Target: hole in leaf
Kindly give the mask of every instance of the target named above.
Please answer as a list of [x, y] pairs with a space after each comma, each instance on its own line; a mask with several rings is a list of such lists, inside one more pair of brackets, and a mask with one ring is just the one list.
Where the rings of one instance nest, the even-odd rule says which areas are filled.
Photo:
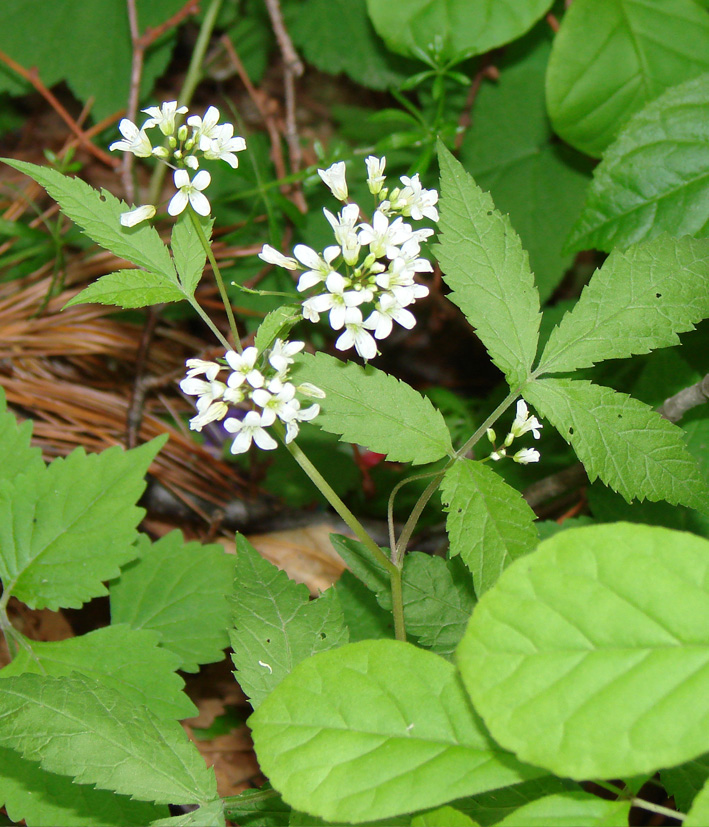
[[661, 293], [656, 293], [656, 298], [659, 299], [663, 296], [662, 295]]
[[568, 429], [568, 433], [570, 437], [571, 436], [574, 434], [574, 430], [573, 427], [571, 427]]
[[488, 217], [489, 216], [493, 215], [493, 211], [492, 210], [488, 210], [487, 213]]

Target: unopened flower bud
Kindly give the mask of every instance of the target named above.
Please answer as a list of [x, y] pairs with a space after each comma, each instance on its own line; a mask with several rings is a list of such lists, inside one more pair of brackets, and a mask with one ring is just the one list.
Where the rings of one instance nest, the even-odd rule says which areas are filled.
[[177, 135], [180, 142], [186, 141], [189, 133], [189, 130], [186, 124], [183, 124], [179, 127]]

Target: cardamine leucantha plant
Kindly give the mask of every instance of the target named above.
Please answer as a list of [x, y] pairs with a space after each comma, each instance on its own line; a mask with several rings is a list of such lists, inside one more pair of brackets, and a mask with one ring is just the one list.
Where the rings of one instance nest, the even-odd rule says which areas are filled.
[[[281, 441], [353, 533], [332, 539], [350, 572], [315, 600], [238, 538], [236, 559], [209, 545], [198, 553], [175, 533], [155, 543], [137, 534], [142, 477], [160, 442], [88, 457], [80, 451], [46, 466], [29, 445], [29, 432], [3, 410], [0, 422], [5, 462], [0, 470], [0, 620], [14, 658], [0, 673], [0, 754], [3, 801], [11, 816], [29, 823], [174, 824], [348, 824], [417, 825], [627, 824], [631, 805], [659, 809], [636, 793], [658, 770], [669, 789], [690, 773], [701, 788], [709, 772], [709, 541], [693, 534], [622, 522], [563, 530], [539, 542], [534, 512], [496, 470], [504, 463], [544, 462], [543, 434], [552, 426], [577, 454], [589, 475], [630, 500], [662, 501], [707, 513], [709, 490], [677, 427], [633, 397], [576, 375], [597, 363], [669, 347], [709, 313], [709, 241], [661, 235], [612, 252], [573, 306], [540, 345], [540, 301], [526, 253], [511, 223], [440, 143], [441, 193], [424, 187], [418, 175], [387, 181], [385, 157], [365, 160], [373, 213], [350, 201], [344, 163], [318, 171], [342, 209], [324, 212], [335, 238], [323, 251], [297, 244], [290, 254], [265, 245], [260, 258], [297, 275], [296, 293], [308, 296], [269, 314], [245, 349], [210, 244], [209, 162], [236, 166], [245, 143], [211, 106], [201, 118], [170, 102], [149, 109], [143, 126], [124, 121], [114, 149], [170, 164], [176, 189], [166, 211], [177, 219], [167, 246], [149, 223], [158, 205], [127, 205], [53, 169], [7, 160], [40, 183], [90, 239], [136, 266], [100, 278], [70, 302], [105, 302], [125, 309], [187, 300], [225, 350], [215, 361], [189, 358], [180, 387], [196, 404], [190, 426], [195, 432], [222, 422], [232, 454], [272, 449]], [[376, 367], [379, 341], [416, 323], [410, 307], [428, 292], [422, 280], [433, 268], [421, 248], [434, 229], [411, 224], [426, 219], [440, 229], [434, 251], [450, 293], [506, 379], [508, 392], [475, 431], [455, 445], [442, 415], [427, 397]], [[214, 777], [176, 723], [193, 712], [175, 673], [216, 660], [230, 641], [237, 679], [255, 709], [249, 721], [267, 787], [220, 799]], [[427, 484], [403, 527], [395, 524], [391, 497], [388, 548], [380, 548], [299, 446], [300, 427], [317, 427], [422, 471]], [[76, 607], [107, 589], [112, 625], [68, 642], [36, 644], [11, 627], [6, 610], [11, 596], [33, 607]], [[445, 558], [409, 550], [421, 512], [440, 487], [450, 547]], [[232, 338], [226, 338], [199, 303], [196, 291], [208, 259], [225, 303]], [[306, 350], [307, 326], [326, 317], [340, 353], [355, 351], [366, 364]], [[709, 807], [707, 787], [698, 794], [685, 824], [700, 824]], [[198, 805], [198, 810], [169, 818], [165, 804]], [[514, 417], [505, 437], [496, 435], [510, 410]]]

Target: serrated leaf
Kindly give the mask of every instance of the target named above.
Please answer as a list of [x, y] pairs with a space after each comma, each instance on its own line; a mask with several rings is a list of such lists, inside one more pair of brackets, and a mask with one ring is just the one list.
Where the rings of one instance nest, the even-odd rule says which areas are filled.
[[490, 196], [482, 191], [443, 145], [439, 143], [439, 160], [441, 168], [440, 236], [436, 251], [446, 282], [453, 290], [449, 298], [459, 306], [487, 348], [493, 361], [505, 374], [511, 386], [523, 382], [529, 374], [536, 352], [540, 320], [539, 298], [529, 266], [528, 257], [508, 219], [496, 210]]
[[224, 808], [224, 800], [218, 799], [201, 806], [197, 809], [187, 813], [158, 820], [151, 822], [150, 827], [224, 827], [225, 823]]
[[666, 232], [677, 237], [685, 235], [705, 238], [709, 232], [709, 74], [705, 74], [671, 89], [633, 116], [604, 154], [602, 162], [596, 167], [583, 211], [570, 232], [567, 245], [570, 250], [595, 249], [609, 251], [616, 247], [623, 248]]
[[325, 652], [301, 662], [249, 719], [260, 767], [290, 805], [331, 821], [339, 819], [356, 823], [437, 806], [457, 797], [537, 776], [537, 769], [519, 764], [495, 745], [468, 703], [453, 665], [439, 656], [399, 641], [378, 640], [356, 643]]
[[13, 750], [0, 747], [0, 804], [4, 804], [13, 823], [23, 820], [30, 827], [135, 827], [137, 825], [150, 824], [153, 820], [168, 815], [167, 806], [140, 801], [105, 790], [98, 790], [86, 785], [75, 784], [70, 778], [43, 770], [37, 763], [25, 760]]
[[422, 54], [431, 54], [434, 48], [438, 49], [440, 62], [480, 54], [519, 38], [549, 9], [552, 0], [409, 0], [405, 3], [393, 3], [388, 0], [367, 0], [367, 6], [375, 28], [391, 49], [400, 54], [420, 58]]
[[460, 555], [472, 573], [478, 597], [495, 583], [504, 569], [514, 560], [530, 551], [536, 546], [538, 537], [535, 525], [535, 515], [520, 493], [507, 484], [493, 469], [481, 463], [470, 460], [459, 460], [446, 471], [441, 488], [441, 494], [447, 513], [446, 526], [450, 544], [450, 556]]
[[500, 73], [499, 80], [484, 79], [475, 98], [474, 125], [465, 132], [458, 159], [484, 191], [489, 191], [497, 207], [503, 214], [507, 213], [528, 254], [542, 301], [549, 298], [572, 262], [572, 256], [562, 248], [575, 219], [582, 207], [592, 168], [590, 161], [554, 136], [547, 116], [544, 83], [552, 36], [551, 28], [544, 21], [521, 40], [509, 45], [495, 64]]
[[[343, 560], [350, 571], [372, 591], [378, 594], [390, 590], [390, 576], [380, 562], [364, 544], [350, 537], [333, 533], [329, 535], [334, 549]], [[387, 548], [381, 548], [382, 552], [388, 557], [390, 552]]]
[[261, 352], [271, 346], [276, 338], [287, 338], [291, 327], [298, 321], [302, 319], [302, 312], [299, 305], [285, 304], [268, 313], [258, 328], [254, 340], [254, 346]]
[[627, 827], [631, 803], [627, 800], [608, 801], [581, 791], [577, 791], [548, 796], [525, 805], [498, 822], [498, 827], [565, 827]]
[[540, 359], [538, 374], [568, 372], [611, 358], [620, 358], [647, 353], [654, 349], [679, 344], [678, 333], [694, 330], [694, 324], [709, 315], [709, 240], [679, 239], [663, 236], [657, 239], [635, 245], [625, 252], [615, 251], [595, 273], [573, 309], [565, 315], [552, 333]]
[[124, 269], [101, 277], [67, 302], [64, 308], [85, 303], [96, 303], [119, 306], [125, 309], [143, 307], [155, 304], [181, 301], [187, 298], [184, 291], [170, 280], [159, 274], [137, 269]]
[[0, 746], [14, 749], [29, 761], [38, 761], [46, 770], [73, 777], [79, 784], [91, 784], [145, 801], [192, 804], [212, 801], [217, 797], [215, 777], [177, 722], [164, 721], [142, 706], [136, 706], [116, 691], [77, 674], [60, 678], [24, 674], [4, 680], [0, 700]]
[[684, 446], [681, 430], [664, 419], [649, 407], [627, 395], [585, 381], [565, 379], [542, 379], [529, 384], [524, 390], [524, 396], [559, 432], [572, 447], [585, 467], [591, 481], [598, 478], [629, 501], [633, 498], [655, 501], [660, 500], [704, 510], [709, 507], [707, 487], [696, 462]]
[[3, 461], [0, 465], [0, 480], [11, 481], [20, 474], [29, 473], [40, 473], [44, 467], [40, 447], [31, 447], [32, 425], [31, 419], [19, 424], [16, 417], [7, 410], [7, 404], [4, 390], [0, 386], [0, 446], [2, 450]]
[[577, 148], [596, 157], [611, 143], [630, 116], [669, 88], [709, 70], [709, 54], [706, 45], [709, 34], [709, 20], [704, 10], [691, 0], [575, 0], [572, 6], [567, 9], [554, 42], [547, 75], [547, 104], [553, 126], [560, 136]]
[[674, 798], [678, 811], [685, 812], [690, 809], [693, 801], [709, 778], [709, 752], [695, 759], [672, 768], [661, 770], [660, 777], [666, 792]]
[[701, 827], [709, 822], [709, 783], [706, 783], [695, 799], [690, 810], [687, 815], [687, 817], [682, 823], [688, 827]]
[[[194, 228], [190, 215], [185, 210], [173, 227], [170, 246], [180, 282], [186, 293], [192, 296], [203, 274], [207, 258], [206, 252]], [[214, 218], [201, 218], [197, 216], [204, 233], [206, 239], [210, 241]]]
[[296, 359], [293, 375], [297, 381], [307, 380], [326, 392], [326, 398], [319, 401], [322, 410], [315, 421], [323, 430], [340, 435], [342, 441], [356, 443], [378, 453], [386, 454], [388, 460], [420, 464], [434, 461], [453, 451], [450, 436], [443, 417], [430, 401], [405, 383], [369, 365], [364, 367], [351, 362], [346, 363], [323, 353], [314, 354], [300, 354]]
[[49, 195], [57, 201], [66, 215], [80, 227], [93, 241], [116, 255], [177, 284], [177, 276], [167, 248], [154, 228], [145, 223], [132, 228], [124, 228], [120, 223], [120, 214], [129, 210], [128, 206], [104, 189], [99, 192], [80, 179], [68, 177], [53, 169], [21, 161], [3, 158], [5, 163], [26, 174], [46, 189]]
[[184, 692], [184, 682], [175, 672], [180, 666], [179, 658], [172, 653], [158, 647], [159, 635], [154, 632], [130, 629], [127, 625], [112, 626], [98, 629], [82, 636], [52, 642], [28, 641], [27, 648], [22, 648], [12, 662], [0, 670], [0, 680], [26, 673], [41, 674], [53, 677], [62, 677], [77, 672], [96, 682], [116, 690], [133, 704], [145, 706], [160, 718], [168, 720], [188, 718], [197, 714], [196, 708]]
[[0, 481], [0, 576], [5, 590], [33, 608], [77, 608], [89, 599], [108, 593], [102, 581], [117, 577], [120, 566], [135, 558], [137, 551], [133, 545], [137, 526], [145, 512], [134, 505], [146, 487], [144, 477], [148, 467], [165, 441], [165, 437], [159, 437], [144, 445], [126, 452], [117, 446], [88, 457], [80, 447], [67, 457], [55, 459], [48, 467], [19, 476], [13, 483]]
[[134, 629], [150, 629], [160, 633], [160, 645], [180, 657], [180, 670], [196, 672], [201, 664], [221, 661], [229, 642], [227, 632], [231, 616], [229, 600], [233, 590], [233, 580], [236, 561], [234, 555], [226, 554], [220, 544], [202, 545], [196, 542], [185, 543], [180, 531], [172, 531], [153, 544], [142, 535], [137, 546], [139, 557], [122, 570], [120, 578], [110, 585], [111, 615], [113, 623], [126, 623]]
[[255, 710], [298, 663], [316, 652], [343, 645], [348, 639], [343, 615], [334, 590], [328, 590], [311, 603], [307, 587], [290, 580], [287, 575], [265, 559], [241, 536], [237, 536], [237, 560], [233, 609], [234, 627], [229, 633], [233, 650], [232, 658], [236, 668], [235, 676]]
[[709, 695], [709, 542], [690, 534], [654, 527], [618, 523], [565, 531], [543, 542], [535, 552], [515, 562], [480, 601], [457, 653], [459, 668], [477, 711], [481, 714], [496, 741], [524, 760], [574, 779], [624, 777], [657, 770], [696, 757], [709, 749], [709, 733], [705, 725]]

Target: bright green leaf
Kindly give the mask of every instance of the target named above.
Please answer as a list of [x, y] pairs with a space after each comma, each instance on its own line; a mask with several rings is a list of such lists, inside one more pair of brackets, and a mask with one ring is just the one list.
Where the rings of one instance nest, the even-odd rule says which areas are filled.
[[538, 374], [569, 372], [609, 358], [620, 358], [647, 353], [654, 349], [679, 344], [678, 333], [694, 330], [694, 324], [709, 315], [709, 240], [675, 239], [665, 235], [655, 240], [638, 244], [623, 252], [615, 250], [594, 275], [573, 309], [565, 315], [552, 333], [540, 359]]
[[551, 776], [538, 778], [461, 799], [455, 802], [455, 807], [468, 814], [483, 827], [497, 824], [504, 818], [525, 805], [542, 797], [564, 792], [571, 790], [579, 791], [580, 787], [576, 782]]
[[78, 784], [91, 784], [142, 800], [160, 803], [195, 803], [211, 801], [217, 797], [215, 777], [178, 723], [161, 720], [144, 707], [133, 704], [116, 691], [77, 674], [59, 678], [30, 674], [24, 674], [4, 680], [0, 697], [0, 746], [12, 748], [31, 761], [38, 761], [46, 770], [75, 778]]
[[575, 0], [563, 17], [560, 29], [555, 38], [547, 75], [547, 104], [553, 126], [561, 137], [582, 151], [598, 157], [612, 141], [631, 115], [669, 88], [709, 70], [709, 17], [693, 0]]
[[53, 677], [61, 677], [77, 672], [98, 683], [114, 689], [135, 705], [144, 705], [160, 719], [184, 719], [198, 714], [196, 708], [184, 692], [184, 682], [175, 672], [180, 666], [179, 659], [172, 653], [158, 647], [158, 635], [154, 632], [133, 630], [124, 625], [101, 628], [81, 636], [52, 642], [28, 641], [27, 648], [22, 648], [12, 662], [0, 671], [0, 680], [25, 673], [41, 674]]
[[523, 382], [527, 378], [535, 356], [540, 322], [539, 298], [529, 266], [528, 257], [508, 219], [496, 210], [490, 196], [482, 191], [441, 143], [439, 144], [439, 159], [441, 170], [440, 236], [436, 251], [446, 282], [453, 290], [449, 298], [459, 306], [487, 348], [493, 361], [506, 375], [511, 385]]
[[[193, 225], [190, 213], [184, 211], [174, 226], [170, 245], [180, 282], [186, 293], [192, 296], [203, 274], [207, 258], [207, 254]], [[206, 239], [210, 241], [214, 218], [202, 218], [193, 213], [199, 221]]]
[[695, 759], [672, 768], [661, 770], [660, 777], [663, 785], [669, 794], [674, 798], [677, 808], [682, 812], [688, 812], [695, 798], [709, 778], [709, 752]]
[[484, 464], [470, 460], [459, 460], [446, 471], [441, 488], [441, 493], [447, 514], [446, 526], [449, 538], [451, 556], [460, 555], [473, 574], [476, 594], [479, 596], [494, 584], [506, 566], [516, 559], [532, 550], [537, 543], [537, 532], [534, 524], [535, 515], [520, 493], [505, 483], [496, 471]]
[[241, 536], [237, 536], [237, 560], [233, 609], [234, 628], [230, 632], [236, 678], [254, 708], [258, 707], [275, 687], [290, 673], [298, 663], [313, 654], [346, 643], [348, 638], [341, 607], [333, 590], [329, 590], [311, 603], [307, 587], [290, 580], [287, 575], [265, 559]]
[[575, 250], [594, 248], [607, 251], [654, 237], [664, 231], [676, 237], [687, 235], [702, 237], [709, 235], [709, 73], [668, 90], [668, 91], [634, 115], [605, 153], [602, 161], [595, 169], [582, 214], [572, 229], [568, 241], [569, 248]]
[[631, 803], [627, 800], [611, 801], [602, 799], [584, 792], [583, 791], [563, 793], [542, 798], [525, 805], [499, 822], [497, 827], [627, 827]]
[[119, 579], [110, 585], [112, 623], [126, 623], [134, 629], [150, 629], [160, 633], [160, 645], [180, 657], [180, 670], [198, 672], [199, 665], [223, 660], [225, 648], [229, 645], [227, 630], [231, 617], [231, 607], [228, 599], [232, 593], [236, 557], [225, 553], [220, 544], [205, 545], [195, 542], [185, 543], [180, 532], [174, 530], [151, 545], [147, 537], [141, 536], [138, 545], [139, 558], [124, 568]]
[[41, 473], [44, 468], [40, 447], [32, 447], [30, 443], [32, 432], [32, 423], [29, 419], [18, 425], [16, 417], [7, 410], [7, 404], [4, 390], [0, 386], [0, 446], [2, 450], [3, 461], [0, 465], [0, 480], [11, 481], [19, 475], [27, 473]]
[[145, 512], [135, 506], [145, 487], [145, 473], [165, 439], [160, 437], [138, 448], [126, 452], [117, 446], [98, 454], [86, 455], [80, 447], [67, 457], [56, 459], [45, 469], [16, 477], [14, 484], [0, 480], [0, 574], [5, 590], [33, 608], [77, 608], [89, 599], [108, 593], [102, 581], [117, 577], [120, 566], [135, 558], [136, 527]]
[[271, 346], [276, 338], [286, 339], [291, 328], [296, 322], [302, 319], [302, 311], [300, 305], [285, 304], [267, 314], [256, 333], [253, 345], [261, 352]]
[[301, 662], [289, 676], [285, 678], [249, 719], [261, 768], [290, 805], [332, 821], [340, 819], [356, 823], [437, 806], [464, 795], [509, 784], [538, 775], [537, 769], [519, 764], [492, 741], [467, 701], [454, 666], [443, 658], [399, 641], [378, 640], [355, 643], [325, 652]]
[[411, 820], [411, 827], [480, 827], [471, 818], [453, 807], [447, 805], [416, 816]]
[[683, 823], [687, 827], [704, 827], [709, 821], [709, 783], [706, 783], [695, 799], [692, 806]]
[[201, 806], [196, 810], [179, 815], [158, 820], [151, 823], [150, 827], [225, 827], [224, 805], [224, 801], [220, 799], [216, 799]]
[[543, 379], [529, 384], [524, 390], [524, 396], [559, 432], [572, 447], [585, 467], [591, 481], [598, 478], [629, 501], [634, 498], [656, 501], [661, 500], [705, 511], [709, 505], [707, 487], [695, 460], [688, 452], [683, 442], [681, 429], [662, 418], [649, 407], [625, 394], [585, 381], [566, 379]]
[[552, 0], [409, 0], [405, 3], [396, 3], [389, 0], [366, 0], [375, 29], [393, 51], [406, 56], [420, 57], [440, 50], [441, 61], [484, 53], [519, 38], [549, 9]]
[[537, 551], [515, 562], [479, 602], [458, 652], [458, 664], [471, 697], [496, 741], [525, 760], [571, 779], [614, 778], [649, 772], [696, 757], [709, 749], [709, 733], [704, 723], [709, 712], [709, 542], [689, 534], [653, 527], [616, 523], [561, 532], [540, 545]]
[[167, 248], [154, 228], [144, 223], [133, 228], [124, 228], [120, 223], [120, 216], [129, 206], [104, 189], [99, 192], [80, 179], [66, 176], [53, 169], [10, 159], [2, 159], [5, 163], [29, 176], [46, 189], [49, 195], [59, 203], [64, 213], [80, 227], [94, 242], [115, 254], [153, 273], [157, 273], [176, 284], [177, 280], [174, 267]]
[[186, 299], [185, 291], [162, 275], [137, 269], [124, 269], [102, 276], [66, 303], [65, 307], [86, 303], [98, 303], [106, 305], [115, 305], [126, 309], [149, 306], [153, 304], [175, 302]]
[[295, 382], [309, 381], [326, 392], [326, 398], [319, 401], [322, 410], [315, 421], [323, 430], [341, 435], [341, 441], [356, 443], [376, 452], [386, 454], [388, 460], [420, 464], [435, 461], [452, 451], [450, 436], [443, 417], [430, 401], [405, 383], [369, 365], [364, 367], [352, 362], [345, 363], [324, 353], [314, 354], [299, 354], [294, 372]]
[[0, 804], [5, 806], [10, 817], [15, 823], [23, 820], [32, 827], [131, 827], [150, 824], [154, 820], [168, 815], [168, 807], [141, 801], [134, 801], [127, 796], [117, 795], [112, 792], [74, 783], [70, 778], [45, 771], [36, 763], [21, 758], [14, 750], [0, 748]]

